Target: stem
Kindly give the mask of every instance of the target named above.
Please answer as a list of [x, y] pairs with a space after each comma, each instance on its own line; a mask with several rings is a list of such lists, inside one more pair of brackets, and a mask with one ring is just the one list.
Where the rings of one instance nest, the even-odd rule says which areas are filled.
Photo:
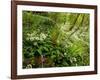
[[43, 55], [41, 55], [42, 67], [43, 69], [43, 65], [44, 59]]

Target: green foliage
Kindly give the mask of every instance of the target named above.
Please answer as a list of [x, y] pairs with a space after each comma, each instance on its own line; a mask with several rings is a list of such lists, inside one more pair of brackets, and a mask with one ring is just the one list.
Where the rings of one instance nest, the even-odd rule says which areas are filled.
[[67, 13], [61, 12], [63, 13], [51, 12], [39, 12], [23, 11], [23, 68], [29, 68], [54, 67], [59, 67], [76, 66], [85, 66], [89, 65], [89, 14], [75, 13]]

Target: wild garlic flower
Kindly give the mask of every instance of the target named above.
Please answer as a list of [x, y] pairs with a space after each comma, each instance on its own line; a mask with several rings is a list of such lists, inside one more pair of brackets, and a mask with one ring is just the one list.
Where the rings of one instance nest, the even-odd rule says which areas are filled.
[[42, 33], [40, 35], [40, 40], [44, 40], [47, 36], [46, 34]]
[[37, 40], [43, 41], [47, 36], [46, 34], [42, 33], [39, 35], [35, 32], [34, 32], [30, 34], [28, 32], [27, 37], [28, 35], [27, 40], [32, 40], [30, 41]]

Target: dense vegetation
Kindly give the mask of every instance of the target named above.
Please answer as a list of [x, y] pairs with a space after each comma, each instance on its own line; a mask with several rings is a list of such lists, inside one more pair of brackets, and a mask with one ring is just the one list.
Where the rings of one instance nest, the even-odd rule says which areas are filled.
[[34, 68], [51, 67], [59, 67], [76, 66], [85, 66], [89, 65], [89, 14], [83, 13], [77, 13], [55, 12], [37, 12], [27, 11], [23, 11], [23, 68]]

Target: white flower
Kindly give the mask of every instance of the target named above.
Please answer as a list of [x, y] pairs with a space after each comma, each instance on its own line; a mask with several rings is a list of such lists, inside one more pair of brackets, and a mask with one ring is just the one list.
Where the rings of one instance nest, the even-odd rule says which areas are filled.
[[42, 33], [40, 35], [40, 39], [41, 41], [45, 39], [47, 36], [46, 34]]
[[34, 39], [39, 40], [39, 37], [34, 37]]
[[33, 39], [34, 41], [34, 37], [30, 37], [31, 42]]
[[30, 40], [32, 41], [35, 40], [39, 40], [43, 41], [47, 36], [46, 34], [42, 33], [39, 35], [38, 36], [36, 32], [32, 32], [34, 33], [29, 34], [31, 33], [27, 33], [27, 37], [28, 35], [27, 40], [31, 39]]
[[40, 34], [40, 38], [45, 39], [46, 38], [46, 34], [42, 33]]
[[32, 66], [33, 65], [29, 64], [25, 67], [28, 69], [28, 68], [32, 68]]

